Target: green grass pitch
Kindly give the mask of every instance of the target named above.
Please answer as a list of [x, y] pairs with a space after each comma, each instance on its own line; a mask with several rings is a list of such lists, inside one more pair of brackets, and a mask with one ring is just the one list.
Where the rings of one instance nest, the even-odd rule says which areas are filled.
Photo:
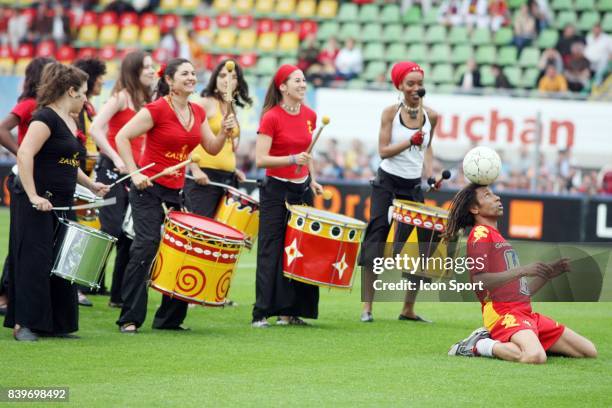
[[[134, 336], [120, 335], [115, 324], [119, 310], [107, 308], [108, 297], [92, 296], [94, 308], [80, 308], [80, 340], [43, 340], [28, 345], [13, 341], [11, 330], [3, 329], [0, 335], [0, 387], [69, 387], [69, 405], [81, 407], [122, 407], [309, 406], [489, 406], [494, 407], [539, 406], [612, 406], [612, 361], [612, 308], [610, 303], [584, 304], [552, 303], [535, 305], [536, 310], [550, 315], [594, 341], [600, 354], [596, 361], [552, 357], [545, 366], [527, 366], [490, 359], [448, 357], [446, 353], [450, 345], [481, 325], [479, 304], [473, 303], [420, 303], [416, 311], [436, 321], [431, 325], [397, 321], [400, 303], [380, 303], [375, 305], [373, 324], [359, 323], [360, 297], [358, 283], [352, 292], [321, 290], [320, 317], [311, 327], [272, 327], [266, 330], [251, 329], [249, 322], [254, 293], [255, 254], [244, 253], [230, 295], [240, 306], [222, 309], [190, 308], [186, 322], [193, 330], [185, 333], [155, 332], [150, 329], [153, 312], [161, 300], [157, 292], [150, 290], [149, 315], [141, 333]], [[0, 210], [0, 256], [4, 259], [7, 245], [8, 211]]]

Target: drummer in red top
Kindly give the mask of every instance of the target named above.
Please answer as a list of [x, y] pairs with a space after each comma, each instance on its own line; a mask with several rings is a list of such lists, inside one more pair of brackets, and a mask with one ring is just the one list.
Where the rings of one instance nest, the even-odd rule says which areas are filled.
[[[90, 133], [93, 137], [96, 144], [100, 150], [100, 156], [95, 169], [97, 181], [110, 185], [127, 172], [126, 165], [118, 154], [115, 138], [120, 129], [146, 104], [151, 102], [152, 94], [152, 86], [155, 80], [152, 57], [143, 51], [135, 51], [126, 55], [121, 64], [120, 75], [112, 91], [111, 96], [95, 117], [90, 129]], [[99, 211], [101, 230], [119, 239], [116, 244], [117, 253], [114, 267], [109, 306], [114, 307], [121, 307], [121, 286], [125, 269], [129, 260], [129, 252], [132, 241], [122, 230], [122, 226], [129, 203], [128, 199], [129, 181], [126, 180], [112, 188], [107, 197], [116, 197], [117, 201], [116, 205], [103, 207]], [[144, 148], [145, 134], [130, 140], [134, 161], [139, 162]]]
[[[55, 60], [44, 57], [36, 57], [26, 66], [23, 90], [16, 104], [6, 118], [0, 122], [0, 144], [12, 153], [16, 155], [18, 147], [21, 143], [27, 131], [33, 113], [37, 106], [36, 98], [36, 94], [44, 66]], [[8, 269], [13, 267], [11, 255], [12, 252], [11, 245], [14, 235], [13, 228], [13, 218], [11, 217], [9, 236], [9, 248], [7, 256], [0, 281], [0, 315], [5, 315], [7, 306], [7, 281], [9, 272]], [[11, 172], [7, 178], [6, 184], [10, 191], [11, 197], [14, 198], [16, 194], [23, 194], [23, 188], [14, 189], [14, 174]], [[16, 126], [18, 129], [18, 139], [16, 144], [13, 139], [11, 132]], [[10, 211], [12, 215], [15, 210], [13, 204], [15, 200], [10, 200]]]
[[596, 357], [597, 351], [592, 342], [548, 317], [532, 311], [530, 297], [550, 280], [569, 271], [569, 259], [563, 258], [551, 263], [537, 262], [521, 267], [516, 252], [497, 230], [497, 220], [504, 215], [500, 199], [489, 187], [470, 184], [458, 193], [451, 204], [446, 237], [454, 237], [463, 228], [472, 227], [467, 244], [467, 257], [474, 259], [475, 265], [483, 266], [470, 270], [472, 282], [481, 282], [485, 290], [476, 293], [482, 304], [483, 320], [486, 328], [477, 329], [467, 338], [451, 347], [449, 355], [497, 357], [504, 360], [538, 364], [545, 363], [547, 358], [546, 351], [571, 357]]
[[[195, 90], [196, 80], [195, 70], [191, 62], [185, 59], [178, 58], [170, 61], [167, 66], [160, 69], [156, 101], [146, 105], [116, 135], [116, 146], [129, 174], [137, 170], [130, 141], [146, 133], [145, 151], [139, 163], [143, 166], [152, 163], [156, 165], [133, 176], [129, 196], [132, 212], [135, 235], [130, 251], [130, 258], [125, 274], [122, 287], [123, 306], [117, 323], [122, 333], [135, 333], [145, 320], [147, 303], [147, 280], [150, 266], [154, 258], [160, 242], [160, 229], [165, 216], [163, 205], [177, 209], [181, 208], [179, 193], [184, 184], [185, 176], [184, 168], [168, 176], [160, 177], [153, 182], [148, 178], [167, 168], [187, 160], [190, 152], [200, 143], [208, 153], [217, 154], [225, 143], [226, 133], [216, 136], [211, 132], [204, 109], [188, 101], [188, 97]], [[163, 295], [162, 303], [155, 316], [153, 327], [157, 329], [186, 330], [181, 325], [186, 315], [187, 303]], [[235, 126], [233, 114], [225, 118], [224, 127], [231, 128]]]
[[256, 278], [256, 300], [253, 311], [252, 327], [268, 327], [267, 317], [279, 315], [278, 325], [303, 325], [307, 324], [299, 317], [317, 318], [319, 296], [318, 287], [287, 279], [283, 275], [282, 270], [286, 224], [288, 218], [285, 203], [313, 205], [313, 193], [322, 194], [322, 187], [313, 179], [313, 164], [310, 155], [306, 152], [311, 142], [317, 119], [315, 112], [303, 104], [306, 90], [306, 84], [303, 72], [293, 65], [283, 65], [277, 71], [266, 93], [256, 144], [256, 166], [266, 168], [266, 179], [260, 191], [260, 215]]

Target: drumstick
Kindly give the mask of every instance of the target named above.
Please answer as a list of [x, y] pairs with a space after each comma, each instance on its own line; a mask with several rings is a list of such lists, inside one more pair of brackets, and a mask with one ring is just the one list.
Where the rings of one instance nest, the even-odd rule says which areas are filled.
[[132, 175], [137, 174], [143, 171], [144, 170], [149, 168], [155, 165], [157, 163], [151, 163], [130, 173], [122, 177], [113, 183], [109, 185], [109, 188], [111, 188], [125, 180], [131, 177]]
[[235, 64], [233, 60], [229, 60], [225, 63], [225, 67], [228, 73], [228, 81], [225, 94], [224, 92], [224, 98], [225, 102], [229, 104], [229, 109], [232, 114], [233, 112], [233, 92], [234, 90], [232, 84], [232, 74], [235, 68]]
[[200, 159], [200, 155], [193, 153], [189, 159], [179, 163], [173, 166], [166, 168], [160, 172], [149, 178], [150, 181], [153, 181], [158, 178], [164, 176], [168, 175], [184, 167], [193, 162], [198, 162]]
[[[306, 152], [310, 154], [315, 144], [320, 136], [323, 129], [327, 124], [329, 124], [330, 120], [328, 116], [323, 116], [322, 119], [322, 126], [318, 128], [318, 129], [309, 146]], [[302, 165], [298, 165], [296, 169], [296, 174], [300, 173], [302, 169]]]
[[333, 196], [333, 195], [332, 191], [328, 190], [323, 190], [322, 197], [325, 201], [330, 200]]

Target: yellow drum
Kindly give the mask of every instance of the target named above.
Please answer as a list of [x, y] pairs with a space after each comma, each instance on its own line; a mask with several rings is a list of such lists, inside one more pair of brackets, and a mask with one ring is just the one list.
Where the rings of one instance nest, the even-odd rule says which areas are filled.
[[[76, 210], [77, 223], [96, 229], [100, 229], [101, 226], [98, 215], [98, 209], [82, 209], [80, 210]], [[95, 194], [88, 189], [78, 184], [77, 183], [74, 195], [74, 205], [79, 205], [93, 203], [99, 199]]]
[[193, 214], [173, 211], [167, 214], [162, 239], [151, 273], [151, 287], [167, 295], [187, 302], [211, 306], [223, 306], [231, 285], [231, 280], [237, 265], [241, 251], [245, 243], [245, 237], [240, 231], [210, 219]]
[[447, 260], [454, 256], [455, 244], [441, 241], [441, 234], [446, 230], [448, 211], [438, 207], [430, 206], [417, 202], [395, 199], [390, 210], [391, 226], [387, 240], [388, 246], [388, 252], [393, 248], [393, 256], [399, 254], [420, 260], [414, 274], [434, 278], [450, 278], [453, 273], [452, 264]]
[[252, 197], [230, 186], [218, 183], [209, 183], [225, 189], [225, 194], [219, 204], [214, 219], [220, 222], [228, 225], [242, 232], [246, 238], [246, 246], [249, 250], [256, 240], [259, 226], [259, 202]]

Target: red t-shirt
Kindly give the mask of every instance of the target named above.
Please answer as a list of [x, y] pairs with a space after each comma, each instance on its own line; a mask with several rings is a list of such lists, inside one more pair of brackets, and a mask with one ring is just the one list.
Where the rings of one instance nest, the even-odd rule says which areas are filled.
[[[130, 108], [127, 108], [116, 113], [108, 122], [108, 142], [115, 151], [119, 151], [117, 149], [115, 138], [120, 129], [136, 115], [136, 112]], [[145, 135], [143, 135], [132, 139], [131, 138], [130, 142], [134, 158], [136, 163], [140, 162], [142, 156], [145, 140]]]
[[27, 132], [32, 117], [32, 113], [36, 110], [37, 103], [35, 98], [27, 98], [18, 102], [10, 112], [19, 118], [18, 131], [18, 146], [22, 143], [24, 137]]
[[[264, 114], [260, 123], [258, 134], [263, 134], [272, 137], [272, 143], [269, 154], [272, 156], [285, 156], [302, 153], [307, 150], [312, 140], [312, 135], [315, 128], [317, 119], [316, 114], [313, 110], [302, 104], [299, 115], [291, 115], [284, 110], [279, 106], [275, 106]], [[266, 169], [266, 175], [290, 179], [297, 179], [302, 178], [308, 175], [309, 171], [307, 166], [303, 166], [300, 172], [296, 173], [297, 164], [284, 167], [272, 168]]]
[[[139, 162], [141, 167], [150, 163], [157, 163], [141, 173], [150, 177], [160, 172], [166, 168], [187, 160], [191, 151], [201, 142], [201, 125], [206, 119], [206, 114], [203, 108], [189, 101], [194, 117], [193, 127], [188, 132], [181, 124], [177, 116], [168, 103], [165, 98], [160, 98], [154, 102], [145, 105], [152, 117], [155, 126], [147, 132], [144, 154]], [[154, 181], [163, 186], [174, 189], [183, 188], [185, 175], [185, 167], [178, 171], [178, 176], [163, 176]]]
[[[483, 225], [477, 225], [472, 229], [467, 242], [467, 256], [473, 259], [476, 264], [470, 271], [472, 282], [478, 273], [500, 273], [520, 266], [518, 256], [511, 244], [506, 241], [496, 228]], [[500, 314], [519, 308], [523, 309], [530, 308], [530, 296], [526, 278], [522, 277], [493, 290], [475, 291], [483, 307], [489, 302], [492, 302], [494, 309]], [[477, 257], [482, 262], [476, 262]]]

